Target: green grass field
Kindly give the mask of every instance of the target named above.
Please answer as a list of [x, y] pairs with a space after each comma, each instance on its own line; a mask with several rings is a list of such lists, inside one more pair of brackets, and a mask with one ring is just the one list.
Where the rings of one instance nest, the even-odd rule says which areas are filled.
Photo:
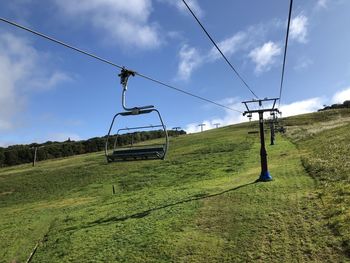
[[[201, 133], [171, 138], [170, 154], [165, 161], [145, 161], [107, 164], [102, 153], [91, 154], [41, 162], [35, 167], [24, 165], [0, 169], [0, 262], [25, 262], [36, 245], [39, 245], [31, 262], [350, 262], [350, 156], [350, 110], [338, 110], [291, 117], [284, 121], [287, 128], [287, 136], [278, 135], [275, 147], [268, 145], [269, 169], [275, 180], [267, 183], [255, 183], [260, 172], [259, 141], [258, 135], [248, 135], [247, 131], [252, 129], [253, 123], [234, 125]], [[112, 194], [113, 184], [117, 193]]]

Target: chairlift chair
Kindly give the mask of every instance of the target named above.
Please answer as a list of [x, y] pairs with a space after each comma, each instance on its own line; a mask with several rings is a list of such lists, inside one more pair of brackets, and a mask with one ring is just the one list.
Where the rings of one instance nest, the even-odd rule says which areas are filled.
[[[139, 160], [145, 160], [164, 159], [166, 155], [168, 149], [169, 143], [167, 131], [160, 113], [153, 105], [150, 105], [138, 107], [134, 107], [130, 108], [126, 106], [125, 98], [126, 96], [128, 78], [135, 75], [135, 72], [128, 70], [123, 68], [119, 75], [121, 79], [121, 84], [123, 88], [122, 95], [122, 106], [125, 111], [115, 114], [112, 120], [108, 133], [106, 137], [105, 148], [105, 155], [107, 159], [107, 162], [128, 161]], [[136, 145], [132, 144], [126, 147], [124, 146], [118, 146], [118, 138], [123, 131], [148, 129], [149, 128], [159, 128], [163, 131], [165, 135], [165, 139], [163, 143], [156, 144], [140, 145]], [[149, 114], [153, 112], [159, 117], [160, 125], [151, 125], [139, 127], [121, 128], [118, 130], [113, 143], [113, 149], [110, 149], [109, 145], [109, 141], [114, 124], [117, 117], [127, 117], [136, 116], [144, 114]]]
[[282, 118], [282, 112], [279, 112], [279, 118], [278, 115], [275, 115], [276, 121], [276, 132], [284, 133], [286, 132], [286, 128], [284, 126], [284, 120]]
[[248, 113], [250, 114], [247, 114], [248, 119], [249, 117], [249, 122], [251, 122], [252, 118], [252, 113]]

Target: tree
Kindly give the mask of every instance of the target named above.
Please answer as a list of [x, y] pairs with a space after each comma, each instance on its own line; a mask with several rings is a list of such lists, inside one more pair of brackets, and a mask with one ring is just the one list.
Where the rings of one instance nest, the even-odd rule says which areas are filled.
[[5, 157], [4, 150], [2, 149], [0, 149], [0, 167], [3, 167], [5, 164]]
[[18, 156], [16, 150], [9, 150], [4, 153], [5, 157], [5, 164], [8, 165], [15, 165], [20, 163], [18, 159]]

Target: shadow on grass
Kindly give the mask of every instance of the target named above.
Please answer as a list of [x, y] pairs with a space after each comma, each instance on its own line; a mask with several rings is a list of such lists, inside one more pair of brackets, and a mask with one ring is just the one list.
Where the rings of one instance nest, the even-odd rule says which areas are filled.
[[68, 228], [65, 230], [77, 230], [91, 227], [96, 226], [102, 224], [106, 224], [114, 222], [120, 222], [125, 221], [131, 219], [135, 219], [142, 218], [147, 216], [151, 213], [157, 211], [170, 207], [194, 201], [201, 200], [218, 196], [234, 191], [239, 189], [253, 184], [258, 183], [258, 181], [253, 181], [255, 182], [252, 182], [235, 187], [218, 193], [212, 194], [202, 194], [196, 195], [190, 198], [176, 202], [153, 208], [140, 212], [120, 217], [115, 216], [106, 218], [103, 218], [92, 222], [84, 226], [82, 226], [78, 227], [78, 226]]

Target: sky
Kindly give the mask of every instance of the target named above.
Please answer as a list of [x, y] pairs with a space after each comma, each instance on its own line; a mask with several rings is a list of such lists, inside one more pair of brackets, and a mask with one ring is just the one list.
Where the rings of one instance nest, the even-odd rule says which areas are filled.
[[[252, 99], [252, 95], [223, 60], [180, 0], [46, 0], [13, 0], [0, 2], [0, 16], [31, 28], [148, 76], [238, 110], [244, 110], [241, 101]], [[121, 101], [121, 88], [118, 75], [120, 70], [0, 22], [0, 146], [38, 142], [88, 139], [106, 134], [113, 116], [122, 110]], [[342, 102], [350, 98], [350, 34], [347, 27], [350, 23], [350, 0], [294, 0], [284, 83], [280, 109], [284, 117], [314, 111], [326, 105]], [[255, 93], [261, 98], [278, 98], [289, 4], [289, 0], [219, 0], [186, 0], [227, 57]], [[126, 103], [130, 106], [154, 105], [160, 112], [167, 128], [180, 127], [188, 132], [200, 132], [199, 123], [206, 123], [205, 130], [213, 128], [215, 123], [226, 125], [246, 121], [242, 114], [213, 105], [167, 88], [135, 75], [129, 79]], [[157, 116], [150, 114], [117, 119], [116, 128], [159, 124]]]

